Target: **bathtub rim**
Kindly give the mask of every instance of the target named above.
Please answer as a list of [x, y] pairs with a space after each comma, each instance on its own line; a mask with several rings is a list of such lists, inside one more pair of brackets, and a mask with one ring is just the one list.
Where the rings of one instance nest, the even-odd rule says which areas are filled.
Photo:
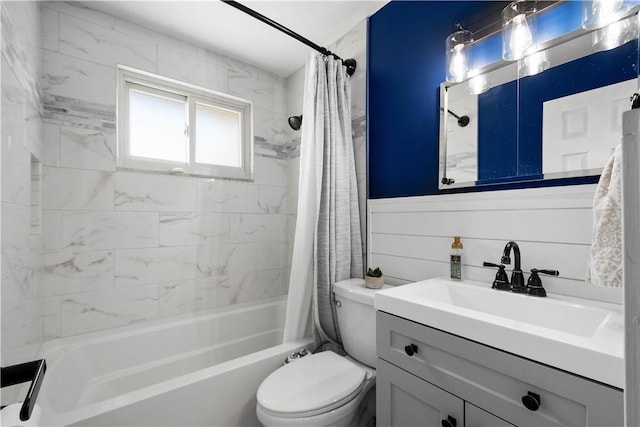
[[[309, 338], [278, 344], [268, 348], [175, 377], [98, 402], [63, 412], [57, 412], [48, 405], [39, 405], [43, 411], [43, 421], [49, 425], [63, 425], [76, 423], [124, 406], [145, 400], [156, 395], [186, 386], [197, 381], [203, 381], [220, 374], [235, 369], [239, 369], [268, 357], [282, 356], [283, 363], [287, 355], [303, 347], [312, 349], [313, 339]], [[92, 332], [54, 339], [43, 343], [40, 354], [48, 354], [47, 361], [50, 369], [54, 369], [58, 361], [68, 352], [98, 343], [106, 342], [157, 331], [169, 327], [175, 327], [209, 320], [227, 314], [253, 310], [264, 306], [283, 305], [282, 315], [286, 309], [286, 295], [267, 299], [211, 309], [193, 313], [189, 313]]]
[[205, 381], [215, 376], [234, 369], [241, 369], [264, 358], [282, 356], [283, 363], [287, 354], [304, 347], [310, 349], [313, 343], [313, 338], [306, 338], [300, 340], [284, 343], [222, 363], [186, 374], [109, 399], [65, 412], [57, 412], [48, 413], [42, 408], [43, 425], [53, 425], [58, 426], [74, 424], [106, 413], [124, 406], [134, 404], [157, 395], [168, 392], [181, 387], [185, 387], [198, 381]]

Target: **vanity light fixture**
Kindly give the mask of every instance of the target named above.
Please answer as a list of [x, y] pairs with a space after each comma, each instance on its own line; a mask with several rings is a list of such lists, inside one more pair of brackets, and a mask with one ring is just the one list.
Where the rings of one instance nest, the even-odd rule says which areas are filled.
[[593, 34], [592, 46], [595, 51], [602, 51], [612, 49], [622, 45], [637, 37], [638, 31], [638, 24], [636, 16], [621, 19], [630, 9], [634, 5], [638, 4], [638, 0], [582, 0], [582, 27], [585, 29], [598, 29]]
[[518, 76], [521, 77], [532, 76], [538, 74], [550, 67], [547, 50], [542, 50], [529, 55], [520, 60], [518, 66]]
[[614, 22], [619, 18], [621, 14], [628, 10], [628, 5], [625, 6], [625, 0], [582, 0], [582, 27], [585, 29], [593, 29], [606, 27]]
[[536, 12], [536, 1], [526, 0], [518, 0], [513, 2], [503, 9], [502, 15], [503, 19], [502, 24], [502, 58], [509, 61], [519, 60], [531, 52], [535, 51], [535, 23], [534, 16]]
[[592, 44], [594, 51], [600, 51], [609, 50], [620, 46], [636, 38], [638, 31], [638, 17], [636, 15], [614, 22], [598, 30], [593, 33]]
[[467, 76], [469, 70], [469, 66], [471, 62], [471, 52], [473, 37], [471, 31], [464, 29], [460, 24], [456, 24], [456, 31], [447, 37], [446, 42], [446, 61], [447, 65], [446, 72], [446, 81], [454, 83], [462, 82]]

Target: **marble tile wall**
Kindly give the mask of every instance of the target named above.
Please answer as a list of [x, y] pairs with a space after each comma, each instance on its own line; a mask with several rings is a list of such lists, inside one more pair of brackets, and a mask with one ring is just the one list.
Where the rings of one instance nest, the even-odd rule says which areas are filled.
[[[37, 274], [40, 264], [42, 242], [39, 187], [41, 180], [39, 175], [42, 146], [40, 112], [41, 101], [37, 72], [39, 65], [39, 9], [34, 2], [0, 2], [0, 27], [2, 42], [0, 96], [1, 124], [0, 183], [0, 242], [1, 264], [0, 268], [1, 332], [2, 366], [26, 361], [35, 356], [44, 334], [42, 323], [41, 295]], [[12, 403], [16, 390], [2, 390], [2, 404]]]
[[[292, 113], [287, 102], [303, 71], [286, 80], [279, 76], [77, 4], [66, 2], [2, 2], [2, 178], [2, 358], [3, 364], [23, 360], [27, 351], [35, 352], [43, 340], [109, 328], [135, 322], [285, 294], [287, 290], [297, 197], [297, 134], [288, 128], [286, 118]], [[255, 108], [255, 179], [251, 182], [200, 179], [116, 170], [115, 64], [128, 65], [253, 100]], [[359, 60], [358, 71], [352, 80], [352, 93], [363, 95], [354, 102], [354, 145], [358, 157], [358, 141], [364, 141], [364, 90], [353, 90], [354, 85], [364, 85], [365, 22], [331, 47]]]
[[[43, 97], [44, 142], [42, 177], [43, 265], [37, 275], [42, 287], [45, 338], [66, 336], [124, 325], [135, 322], [286, 294], [288, 283], [288, 152], [285, 148], [291, 137], [286, 122], [286, 81], [279, 76], [83, 6], [64, 2], [45, 2], [40, 5], [43, 35], [40, 81]], [[255, 179], [249, 182], [195, 178], [116, 170], [116, 64], [127, 65], [254, 101]]]

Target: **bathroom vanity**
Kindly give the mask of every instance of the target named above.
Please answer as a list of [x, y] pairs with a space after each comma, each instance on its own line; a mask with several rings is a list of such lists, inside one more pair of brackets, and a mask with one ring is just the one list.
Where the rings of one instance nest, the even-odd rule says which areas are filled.
[[[620, 382], [623, 378], [621, 340], [605, 357], [592, 341], [605, 342], [619, 339], [617, 328], [619, 313], [613, 310], [599, 322], [593, 323], [594, 331], [583, 330], [572, 340], [570, 334], [527, 324], [521, 319], [516, 320], [498, 316], [486, 317], [462, 305], [476, 299], [482, 306], [485, 294], [471, 295], [465, 300], [468, 283], [448, 283], [443, 279], [433, 279], [383, 292], [376, 296], [377, 320], [377, 424], [384, 426], [511, 426], [624, 426], [623, 394]], [[518, 313], [520, 304], [556, 304], [553, 298], [547, 302], [524, 296], [508, 294], [486, 288], [486, 298], [513, 298], [514, 317]], [[580, 344], [584, 345], [583, 351], [572, 354], [571, 349], [554, 348], [554, 344], [537, 341], [532, 334], [546, 335], [547, 340], [561, 339], [578, 349]], [[611, 371], [606, 378], [585, 371], [584, 359], [602, 357], [601, 362], [609, 365], [592, 366], [593, 372]], [[535, 347], [499, 345], [500, 329], [504, 329], [508, 341], [533, 341]], [[565, 364], [567, 353], [569, 357], [576, 357], [574, 365], [581, 374], [576, 373], [570, 364]], [[558, 358], [559, 363], [552, 363], [555, 351], [564, 351]], [[549, 358], [537, 356], [551, 350]], [[450, 316], [464, 316], [462, 320]], [[564, 322], [573, 322], [568, 316]]]

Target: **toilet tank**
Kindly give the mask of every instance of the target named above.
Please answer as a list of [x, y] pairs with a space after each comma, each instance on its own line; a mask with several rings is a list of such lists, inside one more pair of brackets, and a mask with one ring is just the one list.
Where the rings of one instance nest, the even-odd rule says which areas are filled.
[[338, 302], [337, 313], [339, 326], [344, 348], [349, 355], [360, 362], [374, 368], [376, 367], [376, 322], [374, 304], [374, 294], [383, 289], [392, 288], [388, 285], [384, 285], [382, 289], [371, 289], [366, 287], [363, 279], [351, 279], [335, 283], [334, 288], [335, 297]]

